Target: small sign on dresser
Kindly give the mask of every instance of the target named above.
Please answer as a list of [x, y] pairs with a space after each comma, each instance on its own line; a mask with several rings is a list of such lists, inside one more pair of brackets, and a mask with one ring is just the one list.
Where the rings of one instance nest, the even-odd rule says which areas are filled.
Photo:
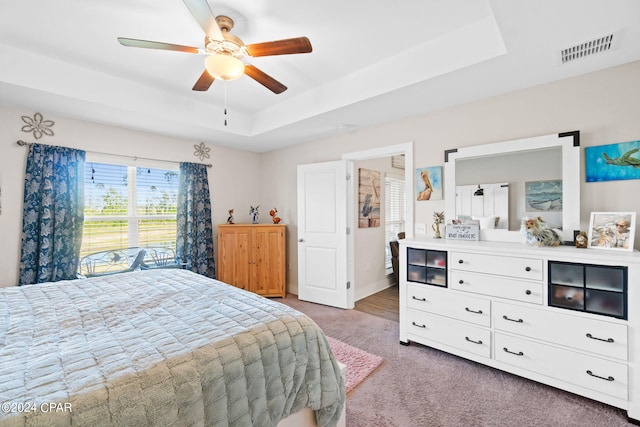
[[445, 238], [453, 240], [461, 240], [470, 241], [479, 240], [479, 230], [480, 232], [479, 222], [471, 220], [472, 221], [462, 221], [458, 223], [450, 224], [446, 225], [445, 232]]

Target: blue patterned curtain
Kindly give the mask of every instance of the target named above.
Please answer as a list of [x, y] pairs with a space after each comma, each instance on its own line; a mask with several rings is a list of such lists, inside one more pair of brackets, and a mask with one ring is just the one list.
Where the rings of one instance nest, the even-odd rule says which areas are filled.
[[23, 285], [76, 278], [81, 243], [84, 214], [84, 174], [85, 152], [69, 148], [37, 144], [32, 144], [29, 148], [25, 177], [22, 240], [19, 284]]
[[215, 265], [214, 258], [210, 195], [208, 181], [207, 169], [206, 165], [190, 163], [180, 163], [180, 183], [178, 195], [177, 220], [177, 236], [176, 251], [177, 259], [188, 264], [191, 271], [210, 277], [215, 279]]

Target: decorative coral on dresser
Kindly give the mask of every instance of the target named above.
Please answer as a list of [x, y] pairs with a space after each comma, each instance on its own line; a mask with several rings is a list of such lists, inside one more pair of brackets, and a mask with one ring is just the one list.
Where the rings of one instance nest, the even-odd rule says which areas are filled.
[[437, 239], [441, 238], [440, 225], [444, 223], [445, 216], [443, 211], [439, 211], [441, 212], [434, 212], [433, 216], [434, 222], [432, 226], [432, 228], [435, 234], [434, 233], [434, 238], [438, 238]]

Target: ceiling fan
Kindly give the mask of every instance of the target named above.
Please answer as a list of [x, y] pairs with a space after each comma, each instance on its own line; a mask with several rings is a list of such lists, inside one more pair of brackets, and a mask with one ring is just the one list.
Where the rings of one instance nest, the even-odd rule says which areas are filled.
[[276, 94], [284, 92], [288, 87], [251, 64], [246, 63], [241, 60], [247, 56], [254, 57], [304, 53], [308, 53], [312, 51], [311, 43], [307, 37], [292, 38], [245, 45], [242, 40], [229, 33], [234, 24], [232, 19], [226, 16], [214, 16], [206, 0], [182, 0], [205, 33], [204, 49], [188, 46], [152, 41], [119, 37], [118, 41], [125, 46], [175, 51], [206, 55], [205, 64], [205, 70], [196, 82], [192, 89], [196, 91], [207, 91], [215, 79], [228, 80], [235, 80], [245, 74]]

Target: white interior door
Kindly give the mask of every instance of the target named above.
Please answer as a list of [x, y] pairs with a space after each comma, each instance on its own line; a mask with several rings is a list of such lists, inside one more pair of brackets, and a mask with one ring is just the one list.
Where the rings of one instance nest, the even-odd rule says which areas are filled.
[[344, 160], [339, 161], [302, 165], [298, 165], [297, 178], [298, 218], [298, 299], [336, 307], [349, 309], [354, 307], [353, 290], [348, 282], [347, 219], [347, 188], [348, 182], [347, 173], [348, 163]]

